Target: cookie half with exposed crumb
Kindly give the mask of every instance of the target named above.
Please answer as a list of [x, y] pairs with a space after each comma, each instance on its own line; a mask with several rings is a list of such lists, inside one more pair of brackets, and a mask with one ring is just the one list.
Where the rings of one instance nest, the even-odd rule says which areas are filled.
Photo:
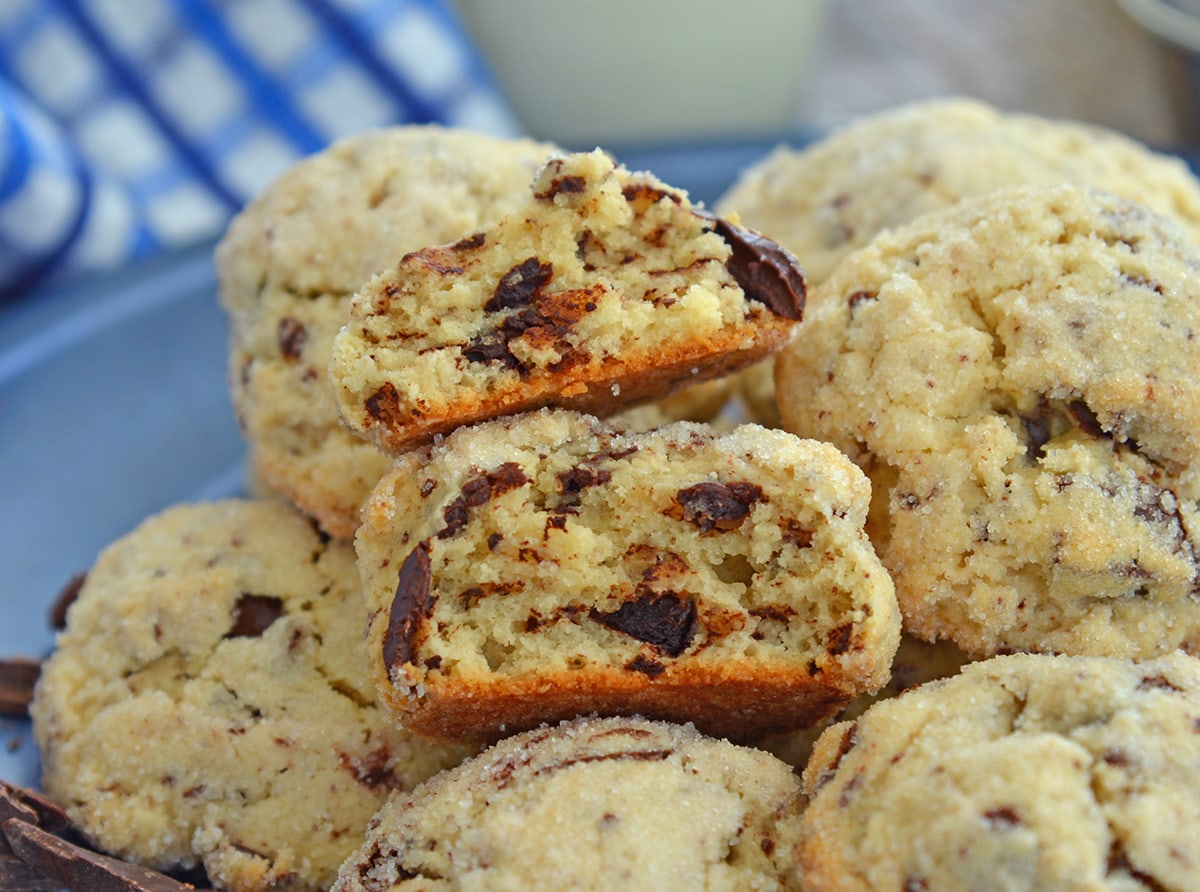
[[520, 206], [528, 191], [528, 183], [555, 147], [527, 139], [507, 139], [440, 126], [400, 126], [373, 130], [346, 138], [290, 167], [230, 223], [214, 253], [220, 300], [230, 322], [229, 378], [234, 407], [249, 448], [250, 467], [253, 475], [318, 519], [327, 533], [351, 539], [362, 502], [389, 464], [386, 456], [341, 426], [328, 374], [332, 340], [347, 320], [351, 296], [372, 276], [395, 265], [408, 252], [463, 237]]
[[799, 855], [808, 892], [857, 892], [1019, 890], [1031, 892], [1178, 892], [1200, 888], [1200, 733], [1200, 660], [1177, 653], [1143, 663], [1116, 658], [1013, 655], [968, 665], [955, 678], [930, 683], [873, 706], [855, 721], [836, 724], [821, 737], [804, 775], [805, 792], [813, 796], [802, 819]]
[[215, 887], [236, 892], [326, 889], [391, 789], [407, 789], [470, 754], [462, 747], [435, 744], [398, 729], [378, 704], [360, 641], [365, 615], [352, 547], [319, 534], [309, 519], [282, 502], [230, 501], [171, 507], [108, 547], [90, 570], [38, 682], [30, 715], [43, 760], [43, 783], [97, 849], [162, 870], [202, 866]]
[[599, 151], [550, 159], [536, 177], [526, 206], [457, 243], [410, 253], [396, 268], [373, 279], [353, 298], [349, 321], [334, 341], [331, 373], [342, 418], [350, 429], [373, 438], [385, 451], [399, 453], [464, 424], [553, 404], [605, 415], [747, 365], [783, 345], [803, 311], [805, 280], [793, 257], [774, 243], [692, 207], [685, 194], [644, 173], [631, 173]]
[[786, 765], [763, 752], [703, 736], [690, 727], [634, 718], [585, 718], [512, 736], [454, 770], [443, 773], [409, 795], [392, 797], [373, 821], [361, 848], [342, 867], [334, 892], [400, 892], [440, 888], [620, 890], [629, 889], [800, 890], [794, 850], [801, 803], [799, 780]]
[[489, 738], [580, 713], [636, 714], [694, 723], [704, 732], [745, 740], [768, 731], [811, 725], [857, 694], [884, 685], [898, 640], [898, 613], [891, 582], [862, 531], [870, 492], [865, 478], [843, 455], [827, 445], [748, 425], [719, 436], [700, 424], [678, 423], [647, 433], [624, 433], [587, 416], [565, 410], [542, 410], [461, 429], [438, 446], [404, 455], [368, 500], [356, 543], [370, 614], [367, 647], [382, 700], [406, 726], [438, 738]]

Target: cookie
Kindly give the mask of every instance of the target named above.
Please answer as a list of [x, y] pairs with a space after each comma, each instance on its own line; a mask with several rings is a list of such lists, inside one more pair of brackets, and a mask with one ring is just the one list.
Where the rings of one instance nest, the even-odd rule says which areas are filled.
[[903, 633], [890, 667], [890, 678], [884, 687], [872, 694], [865, 694], [853, 700], [830, 719], [813, 726], [795, 731], [771, 735], [754, 743], [800, 771], [807, 765], [816, 742], [829, 725], [858, 718], [872, 705], [881, 700], [892, 698], [920, 684], [954, 675], [967, 663], [967, 657], [949, 641], [928, 642]]
[[[1005, 113], [977, 100], [950, 98], [912, 103], [857, 121], [803, 148], [781, 147], [745, 171], [715, 206], [720, 214], [738, 213], [745, 224], [764, 233], [797, 254], [812, 287], [827, 277], [843, 257], [868, 243], [880, 230], [900, 225], [922, 214], [1006, 187], [1071, 183], [1101, 188], [1147, 205], [1182, 224], [1193, 239], [1200, 239], [1200, 184], [1182, 160], [1156, 152], [1120, 133], [1079, 122]], [[739, 382], [753, 419], [767, 425], [779, 423], [770, 371], [758, 371]]]
[[625, 889], [800, 890], [793, 852], [800, 804], [799, 781], [787, 766], [765, 753], [699, 735], [693, 728], [632, 718], [588, 718], [531, 731], [505, 740], [452, 771], [442, 773], [411, 794], [391, 798], [373, 821], [363, 845], [343, 866], [333, 892], [373, 892], [444, 888], [621, 890]]
[[685, 194], [644, 173], [631, 173], [597, 151], [552, 158], [536, 175], [526, 204], [494, 225], [450, 245], [416, 251], [366, 285], [351, 302], [350, 321], [335, 339], [330, 370], [340, 413], [348, 428], [373, 439], [384, 451], [398, 454], [463, 425], [553, 404], [605, 415], [747, 365], [781, 346], [802, 314], [805, 284], [795, 260], [775, 244], [694, 208]]
[[355, 545], [371, 614], [366, 646], [382, 701], [405, 726], [438, 738], [492, 737], [592, 711], [694, 722], [702, 732], [743, 740], [768, 731], [810, 725], [861, 692], [883, 685], [897, 644], [898, 614], [890, 581], [862, 531], [869, 497], [866, 478], [831, 446], [748, 425], [719, 436], [702, 425], [680, 422], [651, 432], [627, 433], [568, 410], [542, 410], [461, 429], [437, 447], [404, 455], [367, 501]]
[[220, 298], [230, 321], [229, 375], [235, 410], [249, 447], [251, 470], [273, 491], [278, 491], [318, 519], [330, 535], [352, 537], [361, 503], [388, 465], [387, 458], [340, 426], [327, 371], [333, 338], [347, 319], [351, 295], [373, 275], [396, 264], [408, 252], [465, 236], [521, 204], [537, 167], [554, 151], [550, 145], [431, 126], [408, 126], [370, 131], [341, 141], [290, 168], [231, 223], [215, 252]]
[[781, 413], [788, 431], [830, 441], [855, 458], [873, 480], [875, 496], [868, 530], [896, 585], [906, 629], [924, 639], [950, 638], [975, 659], [1013, 650], [1140, 657], [1200, 648], [1200, 568], [1196, 547], [1200, 478], [1200, 251], [1169, 221], [1112, 194], [1061, 186], [1008, 191], [929, 215], [883, 234], [847, 259], [813, 293], [807, 320], [777, 362]]
[[463, 748], [431, 744], [399, 729], [378, 706], [361, 645], [365, 614], [351, 545], [320, 535], [309, 520], [283, 502], [228, 501], [176, 506], [154, 516], [104, 551], [88, 574], [37, 685], [30, 715], [42, 756], [44, 786], [98, 849], [161, 870], [202, 866], [215, 887], [228, 890], [325, 890], [390, 790], [410, 788], [467, 755]]
[[798, 850], [807, 892], [854, 892], [1024, 890], [1031, 892], [1120, 892], [1200, 889], [1200, 733], [1200, 661], [1178, 653], [1142, 663], [1117, 658], [1012, 655], [970, 665], [953, 679], [931, 683], [871, 707], [859, 720], [836, 725], [823, 735], [804, 774], [805, 791], [813, 797], [803, 816]]

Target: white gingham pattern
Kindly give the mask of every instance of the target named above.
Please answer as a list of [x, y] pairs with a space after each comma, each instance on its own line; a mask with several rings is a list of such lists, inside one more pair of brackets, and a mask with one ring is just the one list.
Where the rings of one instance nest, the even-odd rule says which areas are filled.
[[434, 121], [504, 135], [519, 132], [516, 122], [445, 0], [0, 0], [0, 299], [84, 270], [115, 265], [164, 249], [214, 236], [240, 207], [294, 161], [347, 134], [393, 123]]

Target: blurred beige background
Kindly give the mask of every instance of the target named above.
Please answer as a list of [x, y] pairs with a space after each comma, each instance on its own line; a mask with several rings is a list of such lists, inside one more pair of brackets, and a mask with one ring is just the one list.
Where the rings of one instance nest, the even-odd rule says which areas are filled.
[[907, 100], [953, 92], [976, 96], [1005, 109], [1077, 118], [1112, 127], [1154, 144], [1172, 145], [1196, 134], [1187, 112], [1176, 115], [1175, 90], [1182, 87], [1174, 52], [1142, 29], [1112, 0], [829, 0], [824, 46], [804, 104], [808, 121], [821, 128]]

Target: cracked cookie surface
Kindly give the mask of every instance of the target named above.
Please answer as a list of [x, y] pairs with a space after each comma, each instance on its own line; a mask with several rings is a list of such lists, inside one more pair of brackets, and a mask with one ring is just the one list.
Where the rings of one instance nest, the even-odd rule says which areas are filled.
[[793, 258], [775, 244], [692, 207], [685, 194], [644, 173], [631, 173], [599, 151], [550, 159], [536, 176], [524, 207], [455, 244], [418, 251], [364, 286], [351, 303], [350, 320], [334, 341], [331, 369], [339, 410], [348, 428], [374, 439], [384, 451], [399, 453], [466, 424], [551, 404], [606, 415], [747, 365], [782, 345], [803, 311], [805, 281]]
[[700, 735], [691, 727], [631, 718], [589, 718], [537, 729], [507, 739], [452, 771], [441, 774], [410, 795], [391, 798], [373, 822], [362, 847], [343, 866], [334, 892], [402, 892], [420, 889], [615, 889], [800, 890], [793, 852], [800, 805], [799, 781], [788, 767], [766, 753]]
[[[1145, 204], [1180, 223], [1194, 240], [1200, 240], [1200, 184], [1181, 158], [1159, 153], [1117, 132], [1075, 121], [1006, 113], [973, 99], [949, 98], [913, 103], [862, 119], [802, 148], [781, 147], [745, 171], [716, 204], [717, 213], [738, 213], [744, 223], [784, 245], [798, 257], [812, 287], [826, 278], [841, 259], [866, 244], [882, 230], [904, 224], [916, 217], [998, 189], [1025, 185], [1071, 183], [1103, 189]], [[741, 376], [742, 392], [756, 422], [779, 425], [769, 362]]]
[[397, 729], [377, 702], [360, 642], [365, 615], [351, 545], [321, 536], [306, 517], [282, 502], [229, 501], [172, 507], [146, 521], [100, 554], [67, 614], [67, 624], [40, 676], [31, 713], [43, 761], [43, 783], [92, 843], [106, 852], [160, 869], [203, 867], [216, 888], [231, 890], [325, 890], [391, 789], [408, 789], [468, 754], [458, 747], [434, 745]]
[[543, 410], [458, 430], [440, 446], [403, 456], [367, 502], [355, 545], [371, 615], [366, 647], [382, 700], [406, 726], [440, 737], [489, 737], [584, 713], [639, 714], [694, 723], [703, 731], [744, 740], [767, 731], [812, 724], [858, 693], [884, 684], [898, 638], [898, 616], [891, 582], [862, 531], [870, 493], [861, 471], [832, 447], [749, 425], [719, 435], [704, 426], [680, 422], [646, 433], [629, 433], [568, 410]]
[[1064, 186], [995, 193], [879, 235], [813, 291], [807, 321], [778, 359], [777, 376], [784, 427], [799, 435], [829, 440], [852, 456], [872, 478], [875, 494], [868, 529], [895, 582], [907, 630], [925, 639], [950, 638], [974, 658], [1022, 650], [1148, 657], [1181, 648], [1200, 651], [1200, 566], [1195, 539], [1200, 519], [1200, 254], [1169, 221], [1111, 194]]
[[406, 126], [371, 131], [345, 139], [291, 167], [231, 223], [215, 252], [220, 298], [230, 320], [229, 380], [236, 412], [250, 449], [250, 466], [272, 490], [280, 492], [318, 519], [330, 534], [347, 539], [353, 534], [361, 502], [389, 464], [385, 456], [341, 426], [327, 374], [333, 338], [348, 319], [350, 297], [373, 275], [396, 264], [406, 253], [466, 236], [521, 204], [537, 167], [555, 150], [549, 145], [528, 140], [499, 138], [435, 126]]
[[930, 683], [875, 705], [855, 721], [835, 725], [823, 735], [804, 774], [805, 792], [813, 796], [802, 822], [799, 850], [806, 889], [812, 892], [857, 892], [1015, 890], [1022, 892], [1178, 892], [1200, 888], [1200, 811], [1195, 800], [1200, 778], [1200, 661], [1181, 653], [1144, 662], [1102, 657], [1007, 656], [969, 665], [953, 679]]

